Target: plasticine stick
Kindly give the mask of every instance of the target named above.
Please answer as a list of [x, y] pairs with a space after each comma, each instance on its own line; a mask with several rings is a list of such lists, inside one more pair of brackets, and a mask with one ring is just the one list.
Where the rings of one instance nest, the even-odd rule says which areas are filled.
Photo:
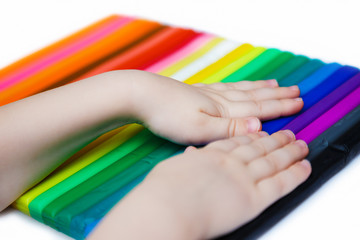
[[34, 61], [36, 61], [53, 52], [63, 48], [65, 46], [84, 37], [86, 35], [92, 32], [92, 31], [100, 29], [107, 24], [117, 20], [122, 17], [118, 15], [112, 15], [95, 23], [69, 36], [44, 48], [13, 63], [1, 69], [0, 70], [0, 80], [8, 74], [14, 73], [23, 67], [26, 66]]
[[341, 85], [328, 95], [319, 101], [314, 105], [306, 111], [282, 128], [285, 129], [290, 129], [296, 134], [310, 124], [315, 120], [345, 97], [355, 89], [360, 86], [360, 74], [358, 74], [353, 77]]
[[[210, 49], [206, 50], [205, 54], [201, 53], [201, 56], [196, 56], [200, 52], [195, 53], [179, 62], [182, 67], [178, 71], [171, 75], [171, 77], [179, 81], [184, 81], [195, 74], [218, 61], [240, 45], [231, 41], [225, 40], [221, 38], [221, 40], [218, 38], [220, 42], [219, 42], [214, 46]], [[186, 61], [191, 60], [191, 65]], [[177, 63], [175, 67], [180, 67]], [[192, 58], [195, 57], [196, 59]]]
[[265, 51], [247, 65], [237, 70], [225, 78], [220, 81], [223, 82], [236, 82], [242, 80], [248, 79], [248, 75], [249, 76], [260, 69], [258, 68], [260, 68], [266, 65], [270, 62], [274, 60], [275, 58], [281, 54], [281, 51], [276, 49], [268, 49]]
[[117, 148], [105, 155], [101, 157], [101, 160], [95, 161], [80, 170], [74, 174], [68, 177], [51, 188], [46, 191], [42, 193], [29, 203], [30, 215], [39, 221], [43, 221], [42, 211], [44, 207], [63, 194], [90, 178], [96, 174], [100, 171], [110, 166], [114, 163], [119, 159], [134, 151], [136, 149], [145, 143], [149, 143], [152, 141], [154, 141], [153, 136], [148, 130], [143, 130], [138, 134], [134, 137], [129, 139]]
[[94, 68], [90, 71], [83, 75], [72, 81], [73, 82], [99, 74], [105, 72], [113, 70], [126, 69], [142, 69], [150, 65], [155, 62], [163, 56], [169, 54], [190, 41], [195, 37], [197, 37], [199, 34], [191, 30], [187, 30], [178, 28], [174, 28], [166, 27], [150, 37], [140, 43], [134, 47], [103, 63]]
[[172, 77], [192, 65], [194, 65], [194, 62], [203, 59], [207, 56], [205, 55], [211, 54], [213, 50], [223, 43], [224, 43], [224, 39], [219, 37], [214, 37], [208, 42], [203, 46], [196, 51], [192, 53], [184, 58], [181, 59], [177, 62], [171, 65], [159, 72], [160, 75], [167, 76], [172, 76]]
[[324, 80], [331, 75], [341, 67], [341, 65], [337, 63], [330, 63], [332, 64], [327, 64], [321, 68], [313, 74], [304, 80], [299, 83], [298, 86], [300, 90], [302, 96], [309, 92], [310, 91]]
[[316, 71], [321, 68], [324, 64], [323, 62], [317, 59], [313, 59], [311, 60], [300, 67], [295, 71], [280, 81], [279, 84], [280, 86], [285, 87], [296, 85], [302, 81], [304, 79], [309, 76]]
[[0, 91], [1, 91], [25, 79], [58, 62], [91, 45], [105, 37], [109, 35], [121, 27], [133, 20], [132, 18], [120, 18], [85, 36], [77, 41], [70, 43], [62, 48], [49, 54], [38, 60], [33, 62], [27, 66], [20, 69], [14, 73], [2, 78], [0, 85]]
[[212, 75], [206, 78], [206, 79], [202, 81], [204, 84], [208, 84], [215, 83], [220, 81], [231, 74], [232, 73], [239, 69], [240, 69], [245, 65], [250, 62], [265, 51], [266, 49], [267, 48], [260, 47], [256, 47], [243, 56], [237, 59], [233, 62], [223, 68], [219, 71]]
[[360, 87], [357, 88], [333, 107], [311, 123], [305, 128], [295, 135], [299, 139], [301, 139], [308, 143], [312, 141], [327, 129], [338, 121], [348, 113], [358, 106], [360, 105]]
[[302, 56], [296, 56], [290, 60], [277, 69], [273, 72], [264, 77], [265, 80], [270, 79], [275, 79], [279, 82], [284, 78], [297, 69], [306, 63], [310, 60], [308, 57]]
[[29, 204], [37, 197], [41, 194], [74, 174], [95, 161], [106, 154], [115, 149], [123, 143], [141, 131], [144, 127], [137, 125], [131, 125], [111, 138], [107, 141], [99, 145], [73, 162], [64, 167], [61, 171], [51, 175], [35, 187], [31, 189], [21, 196], [16, 200], [16, 205], [21, 207], [21, 211], [29, 215]]
[[188, 84], [193, 84], [201, 82], [218, 72], [226, 66], [237, 60], [239, 58], [250, 52], [250, 51], [254, 49], [253, 45], [247, 44], [243, 44], [232, 51], [219, 60], [212, 64], [208, 66], [202, 70], [185, 80], [184, 82]]
[[263, 123], [263, 130], [271, 134], [279, 130], [283, 127], [288, 123], [301, 114], [311, 107], [316, 103], [336, 89], [339, 86], [359, 72], [359, 70], [353, 67], [348, 66], [344, 66], [337, 71], [319, 84], [319, 85], [314, 88], [305, 95], [303, 96], [304, 106], [302, 110], [297, 114], [268, 121]]
[[81, 68], [93, 63], [103, 58], [117, 50], [123, 48], [147, 35], [161, 27], [159, 23], [142, 20], [135, 20], [120, 29], [110, 36], [107, 37], [87, 48], [75, 54], [71, 57], [65, 59], [16, 85], [4, 90], [0, 96], [0, 106], [23, 98], [37, 93], [41, 91], [65, 77], [69, 76], [77, 71]]
[[177, 51], [161, 60], [155, 63], [144, 69], [144, 70], [149, 72], [158, 73], [160, 72], [171, 65], [172, 65], [188, 56], [193, 53], [199, 49], [204, 45], [205, 45], [211, 40], [215, 37], [213, 35], [207, 34], [202, 33], [191, 41], [191, 42], [179, 49]]
[[275, 71], [284, 64], [289, 61], [296, 56], [293, 54], [289, 52], [283, 52], [271, 62], [260, 69], [258, 71], [247, 77], [247, 80], [263, 80], [269, 74]]
[[[130, 167], [135, 164], [141, 159], [152, 153], [154, 151], [159, 147], [165, 143], [165, 140], [158, 138], [153, 138], [146, 143], [141, 145], [132, 152], [121, 158], [121, 161], [115, 161], [114, 163], [100, 171], [95, 175], [75, 186], [70, 190], [58, 197], [53, 201], [42, 207], [42, 216], [45, 224], [55, 227], [55, 223], [54, 220], [56, 215], [70, 203], [80, 198], [85, 194], [89, 192], [97, 187], [110, 180], [117, 175]], [[98, 160], [103, 162], [105, 158], [109, 158], [112, 152]]]
[[[75, 223], [76, 225], [83, 221], [85, 223], [84, 218], [79, 222], [79, 217], [83, 217], [87, 215], [91, 211], [93, 212], [92, 216], [95, 218], [100, 219], [103, 214], [100, 215], [95, 213], [97, 211], [94, 209], [98, 202], [102, 201], [107, 198], [115, 198], [117, 203], [121, 198], [113, 195], [135, 179], [147, 173], [158, 163], [168, 158], [183, 147], [172, 143], [167, 142], [147, 156], [143, 158], [131, 167], [120, 173], [109, 181], [87, 193], [80, 198], [73, 202], [55, 216], [55, 222], [64, 223], [63, 227], [57, 224], [57, 228], [61, 231], [70, 231], [71, 225]], [[86, 226], [83, 225], [83, 231]]]

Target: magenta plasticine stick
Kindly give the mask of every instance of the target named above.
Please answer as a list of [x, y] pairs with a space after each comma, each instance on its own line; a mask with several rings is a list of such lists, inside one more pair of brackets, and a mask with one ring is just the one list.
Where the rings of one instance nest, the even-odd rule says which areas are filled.
[[200, 36], [196, 38], [188, 44], [184, 46], [178, 50], [174, 53], [143, 70], [155, 73], [159, 72], [174, 63], [180, 60], [189, 55], [201, 47], [212, 39], [214, 38], [214, 36], [209, 34], [201, 34]]
[[15, 73], [7, 77], [2, 79], [0, 83], [0, 91], [17, 83], [30, 76], [35, 74], [53, 64], [81, 50], [103, 38], [115, 31], [119, 28], [123, 26], [133, 20], [133, 18], [125, 17], [121, 17], [108, 25], [102, 28], [95, 31], [82, 39], [71, 44], [66, 47], [54, 52], [51, 54], [37, 61]]
[[297, 134], [296, 135], [297, 139], [301, 139], [308, 143], [309, 143], [317, 137], [327, 129], [338, 121], [348, 113], [360, 104], [360, 87], [358, 87], [333, 107], [326, 112]]

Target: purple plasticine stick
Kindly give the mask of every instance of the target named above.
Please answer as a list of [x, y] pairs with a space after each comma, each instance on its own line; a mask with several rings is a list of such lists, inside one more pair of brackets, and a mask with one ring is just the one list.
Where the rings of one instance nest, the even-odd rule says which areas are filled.
[[297, 139], [301, 139], [308, 143], [309, 143], [331, 126], [360, 104], [360, 86], [352, 92], [337, 104], [318, 118], [313, 122], [297, 134], [296, 135]]
[[355, 89], [360, 86], [360, 72], [344, 83], [328, 95], [306, 111], [282, 128], [283, 130], [288, 129], [294, 132], [295, 134], [299, 132], [321, 115], [328, 110], [345, 97]]

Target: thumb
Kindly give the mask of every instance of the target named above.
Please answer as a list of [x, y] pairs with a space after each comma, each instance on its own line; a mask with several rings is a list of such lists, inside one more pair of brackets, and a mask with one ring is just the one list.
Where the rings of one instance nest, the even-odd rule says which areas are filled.
[[255, 133], [261, 131], [261, 122], [258, 118], [254, 117], [238, 118], [227, 118], [215, 117], [209, 116], [209, 118], [203, 126], [202, 130], [208, 141], [212, 141], [227, 138], [243, 135], [250, 133]]

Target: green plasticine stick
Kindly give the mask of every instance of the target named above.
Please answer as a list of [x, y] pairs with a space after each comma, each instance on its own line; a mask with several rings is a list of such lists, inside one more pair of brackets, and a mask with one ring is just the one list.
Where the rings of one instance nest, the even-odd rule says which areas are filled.
[[135, 136], [130, 139], [126, 142], [121, 145], [117, 148], [74, 174], [41, 194], [34, 199], [34, 200], [30, 202], [29, 207], [30, 212], [31, 216], [38, 220], [42, 222], [42, 210], [50, 203], [66, 192], [70, 190], [99, 172], [99, 170], [103, 169], [107, 167], [115, 162], [122, 157], [133, 151], [153, 137], [154, 135], [147, 130], [143, 130]]
[[304, 79], [310, 75], [324, 65], [325, 64], [321, 61], [317, 59], [313, 59], [308, 62], [285, 78], [280, 81], [279, 84], [281, 86], [286, 87], [294, 85], [296, 85]]
[[310, 60], [308, 57], [302, 56], [296, 56], [281, 66], [273, 72], [263, 78], [266, 80], [269, 79], [275, 79], [279, 82], [284, 78], [300, 67], [306, 63]]
[[125, 156], [106, 168], [98, 172], [97, 174], [83, 182], [74, 188], [60, 196], [45, 207], [42, 212], [43, 218], [45, 223], [50, 226], [55, 227], [54, 216], [59, 212], [68, 205], [102, 184], [110, 180], [110, 179], [145, 157], [152, 152], [157, 149], [160, 145], [164, 144], [165, 140], [159, 138], [155, 138], [149, 140], [144, 144], [140, 146]]
[[281, 51], [277, 49], [268, 49], [252, 61], [243, 67], [239, 69], [227, 77], [222, 80], [221, 82], [236, 82], [242, 80], [247, 80], [248, 76], [252, 75], [253, 74], [261, 68], [268, 64], [281, 54]]
[[[82, 196], [81, 198], [74, 201], [63, 209], [56, 215], [54, 220], [57, 224], [57, 230], [63, 231], [70, 232], [70, 226], [72, 219], [97, 204], [102, 200], [107, 198], [120, 189], [125, 186], [138, 177], [144, 174], [152, 169], [155, 165], [164, 160], [170, 157], [184, 147], [168, 142], [166, 142], [154, 151], [131, 166], [127, 169], [123, 171], [113, 178], [102, 185]], [[77, 225], [82, 223], [80, 221]]]
[[272, 62], [267, 65], [263, 67], [253, 74], [247, 77], [247, 80], [261, 80], [265, 79], [266, 76], [274, 71], [281, 66], [295, 57], [294, 54], [293, 54], [289, 52], [283, 52], [276, 58]]

